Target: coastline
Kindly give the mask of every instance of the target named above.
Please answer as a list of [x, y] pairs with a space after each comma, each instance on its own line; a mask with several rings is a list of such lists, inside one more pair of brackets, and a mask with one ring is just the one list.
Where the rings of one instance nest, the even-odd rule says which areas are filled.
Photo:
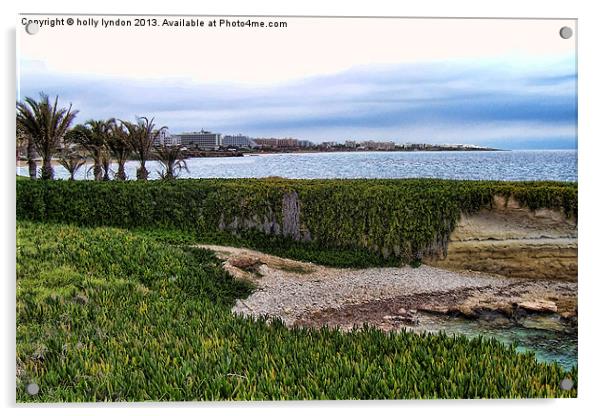
[[265, 151], [244, 152], [244, 155], [279, 154], [310, 153], [324, 153], [328, 154], [333, 153], [407, 153], [430, 152], [501, 152], [512, 151], [509, 149], [485, 148], [473, 148], [475, 149], [467, 148], [461, 149], [447, 148], [425, 149], [393, 149], [389, 150], [385, 149], [362, 150], [339, 148], [335, 148], [333, 149], [290, 149], [279, 151], [272, 149]]
[[[347, 331], [367, 325], [387, 332], [410, 331], [420, 333], [456, 330], [447, 320], [452, 319], [457, 326], [466, 327], [476, 336], [488, 330], [506, 331], [515, 328], [519, 331], [546, 331], [552, 336], [569, 343], [576, 337], [577, 315], [577, 283], [554, 280], [528, 279], [512, 279], [497, 275], [471, 271], [452, 271], [424, 265], [418, 268], [408, 266], [355, 269], [341, 269], [288, 259], [244, 248], [210, 245], [200, 245], [196, 247], [212, 250], [221, 261], [223, 269], [237, 279], [250, 282], [260, 289], [246, 298], [237, 300], [231, 312], [257, 318], [264, 317], [281, 319], [288, 327], [298, 326], [318, 329], [324, 326]], [[569, 368], [576, 363], [576, 355], [567, 352], [560, 355], [565, 366]], [[538, 355], [544, 356], [550, 352], [543, 345], [533, 348]]]

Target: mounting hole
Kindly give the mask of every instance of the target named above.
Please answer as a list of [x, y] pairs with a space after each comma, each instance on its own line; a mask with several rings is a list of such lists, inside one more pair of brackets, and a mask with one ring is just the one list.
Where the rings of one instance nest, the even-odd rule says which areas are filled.
[[31, 35], [33, 35], [39, 32], [40, 28], [39, 24], [34, 22], [29, 22], [25, 27], [26, 32]]
[[28, 394], [33, 396], [34, 395], [38, 394], [39, 390], [40, 390], [39, 386], [35, 383], [28, 383], [26, 387], [26, 391]]
[[565, 26], [561, 28], [559, 32], [561, 38], [566, 39], [572, 38], [573, 32], [572, 28]]
[[561, 381], [560, 386], [561, 389], [567, 391], [572, 389], [574, 385], [573, 381], [570, 379], [566, 378]]

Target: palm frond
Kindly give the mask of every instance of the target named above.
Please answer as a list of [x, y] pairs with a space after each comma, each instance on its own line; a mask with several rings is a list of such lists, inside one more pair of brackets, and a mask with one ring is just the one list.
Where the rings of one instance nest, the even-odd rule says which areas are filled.
[[30, 97], [26, 97], [22, 102], [18, 102], [16, 106], [17, 112], [17, 125], [43, 159], [42, 177], [50, 179], [53, 177], [53, 169], [50, 162], [53, 155], [57, 153], [61, 146], [66, 133], [79, 111], [73, 109], [71, 104], [66, 108], [59, 106], [59, 98], [57, 95], [52, 103], [47, 94], [41, 92], [37, 101]]
[[155, 154], [163, 169], [159, 174], [162, 179], [174, 179], [178, 177], [182, 170], [189, 171], [183, 153], [181, 146], [163, 146], [165, 145], [155, 147]]

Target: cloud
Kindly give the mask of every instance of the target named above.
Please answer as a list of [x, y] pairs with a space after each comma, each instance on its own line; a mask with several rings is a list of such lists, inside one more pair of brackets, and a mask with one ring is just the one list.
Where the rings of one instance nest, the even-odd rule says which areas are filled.
[[576, 96], [576, 70], [573, 55], [535, 60], [513, 57], [501, 57], [495, 60], [481, 61], [473, 60], [387, 65], [363, 65], [338, 73], [258, 86], [229, 83], [197, 83], [182, 79], [146, 80], [84, 75], [66, 75], [50, 71], [38, 62], [21, 61], [20, 95], [24, 97], [42, 91], [73, 103], [80, 111], [78, 122], [91, 118], [116, 117], [130, 119], [137, 115], [155, 116], [158, 124], [168, 126], [172, 132], [207, 129], [224, 133], [243, 133], [255, 136], [292, 136], [314, 140], [383, 139], [400, 142], [415, 141], [438, 143], [471, 143], [482, 144], [501, 143], [506, 148], [541, 148], [574, 147], [576, 143], [577, 101]]

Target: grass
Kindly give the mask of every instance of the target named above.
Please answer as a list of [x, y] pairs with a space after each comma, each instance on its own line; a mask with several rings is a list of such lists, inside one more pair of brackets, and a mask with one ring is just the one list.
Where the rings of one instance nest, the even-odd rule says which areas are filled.
[[193, 230], [179, 230], [171, 228], [137, 228], [131, 231], [138, 235], [146, 236], [171, 245], [185, 245], [206, 244], [250, 248], [280, 257], [313, 263], [332, 267], [345, 268], [360, 268], [392, 266], [398, 266], [403, 263], [400, 259], [392, 257], [385, 258], [380, 253], [363, 249], [345, 248], [334, 248], [324, 247], [314, 242], [301, 242], [278, 236], [269, 236], [256, 231], [247, 231], [234, 234], [227, 232], [197, 232]]
[[[254, 320], [231, 314], [230, 309], [236, 298], [247, 296], [253, 289], [249, 284], [234, 280], [220, 268], [219, 262], [210, 252], [167, 243], [164, 233], [159, 233], [160, 241], [149, 232], [142, 234], [114, 228], [82, 228], [78, 226], [17, 221], [17, 402], [85, 401], [331, 399], [486, 398], [509, 397], [576, 397], [576, 389], [567, 392], [559, 389], [559, 382], [567, 376], [577, 382], [577, 369], [567, 372], [557, 365], [537, 362], [533, 354], [522, 354], [494, 340], [479, 338], [471, 340], [439, 334], [385, 333], [368, 327], [345, 333], [330, 329], [312, 330], [299, 328], [289, 329], [277, 321]], [[26, 394], [25, 385], [36, 382], [41, 389], [35, 397]]]
[[277, 268], [281, 270], [286, 272], [304, 275], [305, 274], [311, 274], [312, 270], [305, 266], [299, 265], [279, 265]]

